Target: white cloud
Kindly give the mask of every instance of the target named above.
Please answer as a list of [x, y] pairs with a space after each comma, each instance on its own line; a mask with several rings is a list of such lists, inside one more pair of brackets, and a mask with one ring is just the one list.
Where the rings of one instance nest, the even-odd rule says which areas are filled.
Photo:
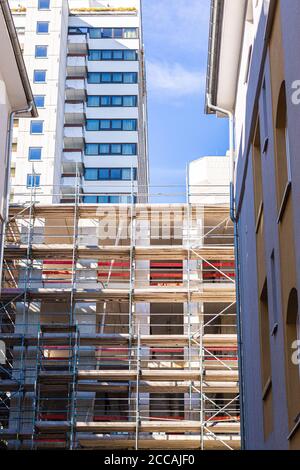
[[169, 97], [170, 95], [178, 98], [189, 95], [199, 94], [204, 89], [205, 75], [200, 71], [193, 71], [183, 67], [180, 63], [171, 63], [155, 61], [147, 61], [147, 82], [149, 90], [158, 94], [162, 97]]

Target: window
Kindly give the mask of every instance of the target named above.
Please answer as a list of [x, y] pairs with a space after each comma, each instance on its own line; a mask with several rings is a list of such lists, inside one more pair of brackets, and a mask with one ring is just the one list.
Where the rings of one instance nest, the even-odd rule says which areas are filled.
[[137, 38], [137, 29], [135, 28], [124, 28], [123, 33], [123, 37], [129, 39], [133, 39]]
[[137, 59], [137, 51], [135, 50], [90, 50], [88, 56], [88, 60], [91, 61], [113, 61], [111, 60], [118, 61], [122, 60], [127, 61], [136, 61]]
[[285, 86], [285, 82], [283, 82], [279, 93], [276, 117], [275, 140], [276, 150], [275, 154], [276, 168], [276, 175], [278, 204], [278, 208], [282, 207], [283, 200], [286, 196], [288, 187], [290, 180], [290, 159], [288, 131], [287, 112], [286, 91]]
[[84, 196], [83, 202], [87, 204], [93, 204], [98, 202], [97, 200], [97, 196]]
[[137, 119], [111, 119], [113, 120], [105, 119], [86, 119], [86, 130], [89, 131], [100, 131], [98, 130], [105, 131], [137, 131]]
[[137, 143], [114, 143], [116, 144], [103, 143], [99, 144], [95, 143], [89, 143], [85, 145], [85, 154], [90, 156], [101, 155], [126, 155], [128, 156], [137, 155]]
[[50, 9], [50, 0], [38, 0], [38, 9], [41, 10], [46, 10]]
[[47, 53], [48, 47], [46, 46], [41, 45], [37, 45], [36, 47], [35, 45], [35, 58], [47, 58]]
[[107, 72], [89, 72], [88, 75], [88, 82], [89, 84], [112, 83], [120, 83], [133, 84], [137, 83], [138, 79], [138, 75], [137, 72], [115, 72], [111, 73]]
[[138, 38], [138, 29], [136, 28], [89, 28], [89, 32], [90, 38], [95, 39], [103, 39], [112, 38], [119, 39], [123, 38], [128, 39], [133, 39]]
[[85, 154], [88, 155], [99, 155], [99, 144], [95, 144], [89, 143], [90, 144], [86, 144], [85, 149]]
[[43, 121], [31, 121], [30, 128], [31, 134], [42, 134], [43, 132]]
[[124, 96], [123, 99], [123, 106], [126, 107], [136, 107], [137, 105], [137, 96]]
[[38, 20], [36, 30], [37, 34], [47, 34], [49, 31], [49, 22], [39, 21]]
[[45, 83], [46, 81], [46, 70], [34, 70], [34, 75], [33, 79], [34, 83]]
[[81, 34], [87, 34], [88, 32], [88, 28], [86, 27], [69, 27], [68, 32], [68, 34], [72, 35]]
[[[96, 203], [101, 204], [113, 204], [126, 203], [130, 203], [131, 201], [131, 196], [129, 195], [106, 195], [96, 196], [92, 195], [94, 196], [84, 196], [83, 201], [84, 203], [88, 204], [92, 204]], [[136, 197], [134, 197], [134, 201], [136, 201]]]
[[133, 95], [123, 96], [97, 96], [89, 95], [87, 98], [87, 106], [90, 107], [136, 107], [137, 105], [137, 96]]
[[137, 83], [137, 73], [135, 72], [125, 72], [123, 75], [123, 83]]
[[85, 179], [89, 181], [94, 181], [98, 180], [98, 170], [96, 169], [91, 169], [89, 168], [85, 170]]
[[136, 168], [130, 169], [132, 168], [89, 168], [85, 170], [84, 178], [89, 181], [94, 181], [98, 180], [102, 181], [107, 180], [113, 180], [117, 181], [122, 180], [127, 181], [136, 180], [137, 174]]
[[41, 159], [42, 152], [42, 148], [40, 147], [30, 147], [29, 149], [28, 156], [28, 160], [31, 161], [40, 161]]
[[40, 185], [40, 175], [34, 174], [28, 174], [27, 177], [27, 188], [39, 187]]
[[45, 106], [45, 96], [43, 95], [35, 95], [34, 98], [35, 104], [37, 108], [44, 108]]

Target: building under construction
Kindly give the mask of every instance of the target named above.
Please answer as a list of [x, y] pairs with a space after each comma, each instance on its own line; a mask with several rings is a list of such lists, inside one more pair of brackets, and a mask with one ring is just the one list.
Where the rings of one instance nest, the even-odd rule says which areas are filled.
[[233, 230], [227, 203], [227, 188], [217, 189], [215, 200], [211, 186], [207, 195], [204, 188], [199, 188], [192, 197], [190, 188], [185, 202], [170, 203], [158, 202], [123, 204], [83, 204], [79, 190], [70, 204], [44, 205], [39, 189], [33, 188], [31, 198], [27, 203], [11, 205], [6, 235], [0, 311], [0, 337], [4, 356], [0, 370], [0, 447], [15, 449], [238, 449], [240, 445], [239, 397], [235, 297]]

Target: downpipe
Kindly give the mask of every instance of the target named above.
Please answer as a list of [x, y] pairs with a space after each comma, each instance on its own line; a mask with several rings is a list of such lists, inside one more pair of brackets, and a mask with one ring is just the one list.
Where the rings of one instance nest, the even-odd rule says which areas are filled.
[[11, 111], [9, 115], [6, 146], [5, 167], [3, 202], [3, 217], [1, 234], [0, 249], [0, 293], [1, 293], [3, 273], [3, 260], [6, 228], [8, 223], [9, 217], [10, 185], [11, 167], [12, 145], [13, 133], [13, 129], [14, 119], [20, 114], [30, 113], [33, 108], [33, 102], [30, 102], [29, 106], [25, 109], [22, 109]]
[[240, 274], [239, 251], [239, 244], [238, 221], [235, 212], [235, 187], [234, 183], [235, 179], [235, 157], [234, 130], [235, 123], [234, 120], [234, 115], [232, 111], [212, 105], [211, 95], [207, 94], [207, 104], [208, 108], [215, 112], [227, 115], [229, 119], [229, 132], [230, 154], [230, 218], [234, 226], [234, 239], [235, 261], [236, 283], [236, 304], [237, 326], [238, 339], [239, 373], [240, 397], [241, 435], [241, 446], [242, 450], [246, 450], [245, 433], [244, 397], [243, 351], [242, 348], [243, 343], [242, 336], [242, 326], [240, 294]]

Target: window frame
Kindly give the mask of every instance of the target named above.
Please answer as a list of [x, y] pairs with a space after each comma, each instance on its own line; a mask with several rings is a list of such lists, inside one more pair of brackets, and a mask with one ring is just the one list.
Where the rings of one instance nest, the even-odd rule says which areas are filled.
[[[43, 135], [44, 133], [44, 121], [42, 120], [31, 120], [30, 125], [30, 134], [33, 135]], [[41, 123], [42, 127], [42, 128], [41, 132], [33, 132], [32, 130], [34, 125], [38, 125], [36, 124]]]
[[[41, 161], [42, 159], [42, 147], [37, 147], [33, 146], [35, 147], [29, 147], [28, 150], [28, 161]], [[30, 155], [31, 151], [35, 151], [33, 150], [37, 150], [41, 151], [39, 153], [39, 158], [32, 158]]]
[[[50, 22], [48, 21], [37, 21], [36, 28], [36, 34], [49, 34], [49, 28]], [[39, 26], [42, 25], [47, 25], [47, 31], [39, 31]]]
[[[38, 59], [44, 59], [48, 58], [48, 45], [35, 45], [35, 58]], [[46, 55], [37, 55], [37, 52], [38, 48], [44, 48], [46, 52]]]
[[[50, 0], [38, 0], [38, 10], [43, 10], [41, 11], [50, 10]], [[43, 2], [47, 2], [47, 5], [49, 6], [45, 7], [41, 5]]]
[[[36, 188], [40, 188], [41, 184], [40, 180], [41, 174], [37, 174], [33, 173], [34, 174], [30, 173], [32, 174], [27, 174], [27, 176], [26, 185], [27, 189]], [[31, 178], [31, 182], [30, 184], [30, 180]]]
[[[33, 74], [33, 83], [47, 83], [47, 70], [43, 69], [34, 69]], [[36, 74], [38, 73], [43, 73], [44, 75], [44, 80], [37, 80]]]

